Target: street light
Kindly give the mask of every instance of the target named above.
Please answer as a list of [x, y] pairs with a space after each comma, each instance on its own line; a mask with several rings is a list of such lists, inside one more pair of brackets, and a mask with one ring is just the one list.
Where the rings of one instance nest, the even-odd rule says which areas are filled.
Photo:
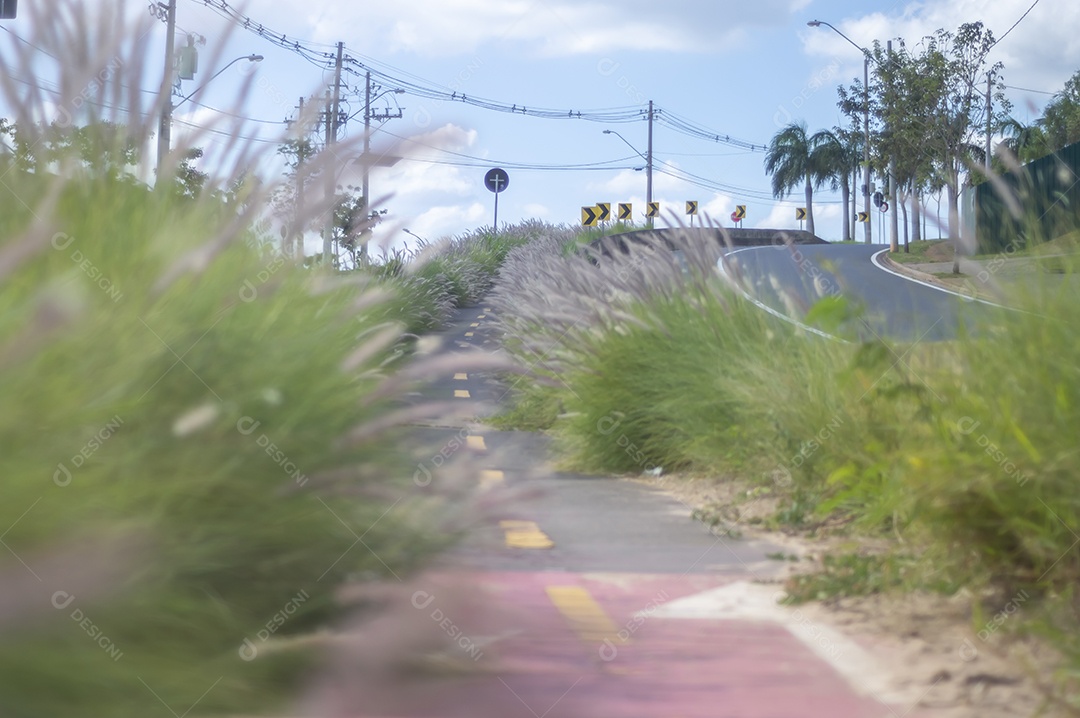
[[252, 54], [251, 55], [243, 56], [236, 58], [228, 63], [215, 73], [202, 84], [188, 95], [182, 98], [181, 101], [172, 106], [173, 112], [203, 89], [214, 79], [234, 64], [242, 60], [247, 60], [254, 63], [261, 62], [264, 58], [262, 55]]
[[[869, 103], [868, 72], [870, 57], [870, 51], [858, 45], [838, 29], [829, 23], [817, 20], [812, 20], [807, 23], [810, 27], [818, 27], [822, 25], [829, 27], [861, 52], [864, 58], [864, 158], [863, 187], [864, 211], [869, 221], [870, 215], [870, 166], [869, 153], [870, 143], [869, 120]], [[865, 244], [871, 244], [871, 221], [864, 222]]]
[[[635, 152], [639, 156], [647, 162], [645, 167], [647, 185], [646, 202], [646, 213], [648, 226], [652, 226], [652, 220], [649, 216], [649, 208], [652, 203], [652, 173], [653, 169], [651, 139], [651, 121], [650, 124], [650, 142], [648, 155], [643, 154], [638, 150], [618, 132], [608, 129], [603, 130], [603, 134], [612, 134], [616, 136]], [[650, 118], [652, 113], [650, 100]]]
[[171, 124], [173, 112], [193, 97], [210, 83], [214, 79], [234, 64], [242, 60], [247, 60], [251, 62], [260, 62], [265, 58], [261, 55], [253, 54], [236, 58], [215, 73], [205, 82], [173, 106], [170, 96], [163, 108], [160, 131], [158, 140], [158, 167], [160, 168], [165, 157], [170, 150]]
[[406, 228], [405, 227], [402, 231], [407, 234], [411, 235], [420, 241], [424, 245], [428, 245], [428, 241]]

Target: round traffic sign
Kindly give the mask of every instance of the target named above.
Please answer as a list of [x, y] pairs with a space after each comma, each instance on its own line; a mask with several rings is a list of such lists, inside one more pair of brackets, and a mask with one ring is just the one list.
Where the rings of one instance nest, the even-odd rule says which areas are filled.
[[880, 212], [886, 212], [889, 210], [889, 206], [888, 202], [884, 201], [879, 205]]
[[737, 212], [733, 211], [731, 214], [731, 219], [733, 222], [737, 222], [741, 220], [740, 219]]
[[485, 185], [488, 189], [496, 194], [506, 189], [508, 185], [509, 179], [508, 174], [502, 168], [493, 168], [487, 172], [484, 179]]

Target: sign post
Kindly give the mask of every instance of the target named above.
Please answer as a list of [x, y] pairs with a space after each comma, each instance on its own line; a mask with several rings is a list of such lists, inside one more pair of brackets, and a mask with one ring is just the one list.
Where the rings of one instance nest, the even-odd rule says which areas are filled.
[[694, 218], [698, 213], [698, 201], [686, 201], [686, 214], [690, 216], [690, 226], [693, 227], [694, 225]]
[[498, 195], [508, 186], [509, 180], [508, 174], [500, 168], [493, 168], [487, 172], [484, 179], [485, 185], [489, 190], [495, 194], [494, 216], [493, 227], [497, 234], [498, 229], [497, 219], [498, 213]]

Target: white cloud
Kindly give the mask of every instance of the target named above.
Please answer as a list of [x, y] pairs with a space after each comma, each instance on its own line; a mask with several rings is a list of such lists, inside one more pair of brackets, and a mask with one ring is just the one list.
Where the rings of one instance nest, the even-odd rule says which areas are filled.
[[552, 212], [550, 208], [545, 205], [537, 203], [530, 203], [523, 206], [523, 208], [526, 214], [535, 218], [545, 218], [550, 216]]
[[[644, 50], [709, 53], [732, 49], [754, 27], [783, 25], [789, 14], [802, 8], [808, 0], [760, 0], [755, 4], [738, 6], [701, 0], [670, 0], [666, 4], [647, 0], [624, 0], [618, 3], [601, 0], [550, 0], [540, 3], [529, 0], [506, 0], [496, 3], [485, 0], [413, 0], [406, 13], [398, 3], [372, 4], [309, 2], [306, 20], [311, 32], [292, 34], [311, 35], [316, 41], [330, 43], [343, 36], [360, 38], [356, 45], [367, 45], [376, 39], [391, 51], [405, 51], [434, 56], [460, 55], [479, 52], [489, 45], [517, 46], [529, 54], [549, 56]], [[259, 12], [270, 18], [296, 18], [296, 5], [279, 0], [264, 0]]]
[[478, 201], [465, 205], [453, 205], [433, 207], [421, 214], [410, 222], [409, 229], [419, 235], [431, 241], [461, 233], [466, 228], [471, 228], [483, 223], [487, 220], [490, 209]]

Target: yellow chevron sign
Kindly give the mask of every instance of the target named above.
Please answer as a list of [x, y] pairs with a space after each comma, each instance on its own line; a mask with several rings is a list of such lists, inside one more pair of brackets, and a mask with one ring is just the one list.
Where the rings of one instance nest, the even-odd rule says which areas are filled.
[[611, 215], [611, 203], [599, 203], [595, 206], [598, 211], [598, 221], [605, 222], [609, 220]]
[[632, 203], [619, 203], [618, 208], [618, 221], [632, 221]]
[[660, 202], [652, 202], [647, 204], [647, 209], [646, 216], [650, 218], [658, 217], [660, 213]]
[[746, 205], [737, 205], [735, 212], [736, 219], [741, 220], [746, 217], [747, 209]]
[[807, 212], [806, 208], [801, 207], [796, 209], [796, 220], [806, 220]]
[[686, 201], [686, 215], [698, 215], [698, 201]]
[[584, 227], [592, 227], [597, 225], [599, 217], [599, 211], [597, 207], [593, 206], [594, 207], [581, 207], [581, 222]]
[[858, 212], [858, 222], [862, 223], [869, 222], [870, 213], [866, 212]]

